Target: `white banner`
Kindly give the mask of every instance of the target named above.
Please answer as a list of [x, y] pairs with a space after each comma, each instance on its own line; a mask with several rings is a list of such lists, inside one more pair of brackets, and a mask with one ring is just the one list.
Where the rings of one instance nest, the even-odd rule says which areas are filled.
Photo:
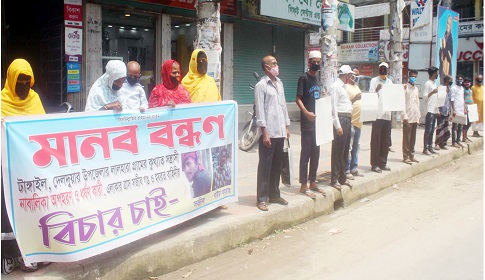
[[384, 84], [381, 91], [383, 103], [383, 111], [405, 111], [405, 92], [403, 84]]
[[477, 104], [472, 104], [467, 106], [468, 112], [468, 118], [469, 122], [475, 122], [479, 120], [479, 116], [477, 106]]
[[315, 110], [316, 118], [315, 122], [316, 134], [316, 145], [319, 146], [323, 144], [327, 143], [333, 140], [333, 120], [332, 113], [331, 96], [326, 96], [315, 101]]
[[438, 89], [436, 105], [436, 107], [441, 107], [445, 105], [446, 98], [447, 94], [447, 91], [446, 86], [439, 86]]
[[360, 122], [373, 121], [375, 121], [377, 117], [378, 107], [378, 97], [377, 93], [364, 93], [364, 91], [361, 95], [361, 109]]

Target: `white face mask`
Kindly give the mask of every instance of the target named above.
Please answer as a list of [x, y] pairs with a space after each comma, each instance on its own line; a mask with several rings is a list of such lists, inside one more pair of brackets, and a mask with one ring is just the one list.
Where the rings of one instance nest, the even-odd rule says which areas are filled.
[[[270, 68], [269, 72], [275, 77], [277, 77], [279, 74], [279, 66], [277, 65], [274, 67]], [[268, 64], [267, 66], [269, 66]]]

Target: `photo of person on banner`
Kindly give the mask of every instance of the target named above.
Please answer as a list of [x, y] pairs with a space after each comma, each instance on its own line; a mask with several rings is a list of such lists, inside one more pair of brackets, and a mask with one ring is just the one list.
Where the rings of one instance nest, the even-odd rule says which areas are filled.
[[191, 185], [192, 198], [195, 198], [206, 194], [211, 191], [211, 184], [212, 180], [211, 175], [211, 167], [210, 163], [205, 163], [208, 159], [210, 162], [210, 157], [208, 157], [209, 150], [207, 149], [202, 151], [195, 151], [189, 152], [182, 154], [182, 169], [187, 179]]
[[448, 75], [454, 78], [456, 74], [457, 56], [458, 28], [458, 22], [459, 14], [444, 7], [439, 7], [438, 33], [437, 56], [437, 62], [439, 70], [439, 84], [443, 83], [444, 77]]
[[232, 144], [226, 145], [228, 146], [215, 147], [211, 149], [212, 151], [214, 172], [213, 173], [213, 190], [215, 190], [227, 186], [231, 185], [232, 171], [231, 155], [230, 151], [232, 151]]

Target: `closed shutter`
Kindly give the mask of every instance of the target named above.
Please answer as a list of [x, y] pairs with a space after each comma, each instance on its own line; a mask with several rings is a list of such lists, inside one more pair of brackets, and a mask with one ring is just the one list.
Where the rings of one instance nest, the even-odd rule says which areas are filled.
[[234, 100], [241, 104], [252, 104], [254, 101], [254, 91], [249, 88], [249, 84], [255, 85], [257, 82], [252, 73], [257, 71], [260, 77], [264, 76], [264, 72], [261, 67], [261, 61], [263, 57], [272, 53], [272, 26], [265, 24], [257, 23], [249, 21], [239, 21], [234, 24], [233, 74]]
[[297, 85], [300, 75], [305, 72], [304, 49], [304, 38], [305, 31], [301, 29], [293, 28], [295, 27], [276, 26], [274, 35], [275, 45], [275, 53], [274, 55], [278, 62], [280, 71], [279, 77], [282, 81], [285, 89], [285, 97], [287, 102], [294, 102], [296, 98]]

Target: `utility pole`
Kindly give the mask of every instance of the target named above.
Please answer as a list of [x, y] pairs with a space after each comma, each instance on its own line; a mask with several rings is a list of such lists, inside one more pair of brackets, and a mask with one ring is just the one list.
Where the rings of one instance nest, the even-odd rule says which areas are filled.
[[321, 36], [320, 40], [322, 57], [321, 63], [322, 63], [320, 72], [321, 78], [321, 96], [330, 96], [330, 87], [337, 78], [337, 68], [338, 62], [337, 58], [338, 54], [336, 38], [338, 25], [337, 0], [323, 0], [321, 8], [321, 29], [320, 27]]
[[200, 48], [204, 50], [208, 57], [208, 74], [213, 77], [218, 87], [220, 88], [221, 76], [221, 57], [222, 49], [220, 35], [221, 30], [220, 13], [220, 0], [197, 0], [195, 4], [198, 19], [197, 24], [197, 33], [194, 42], [194, 49]]
[[[405, 5], [403, 0], [390, 0], [390, 35], [391, 43], [390, 66], [390, 73], [394, 79], [394, 84], [403, 84], [402, 77], [402, 40], [403, 42], [402, 34], [403, 22], [402, 15], [402, 11]], [[400, 122], [397, 120], [399, 116], [396, 112], [393, 112], [392, 117], [392, 128], [400, 127]]]

